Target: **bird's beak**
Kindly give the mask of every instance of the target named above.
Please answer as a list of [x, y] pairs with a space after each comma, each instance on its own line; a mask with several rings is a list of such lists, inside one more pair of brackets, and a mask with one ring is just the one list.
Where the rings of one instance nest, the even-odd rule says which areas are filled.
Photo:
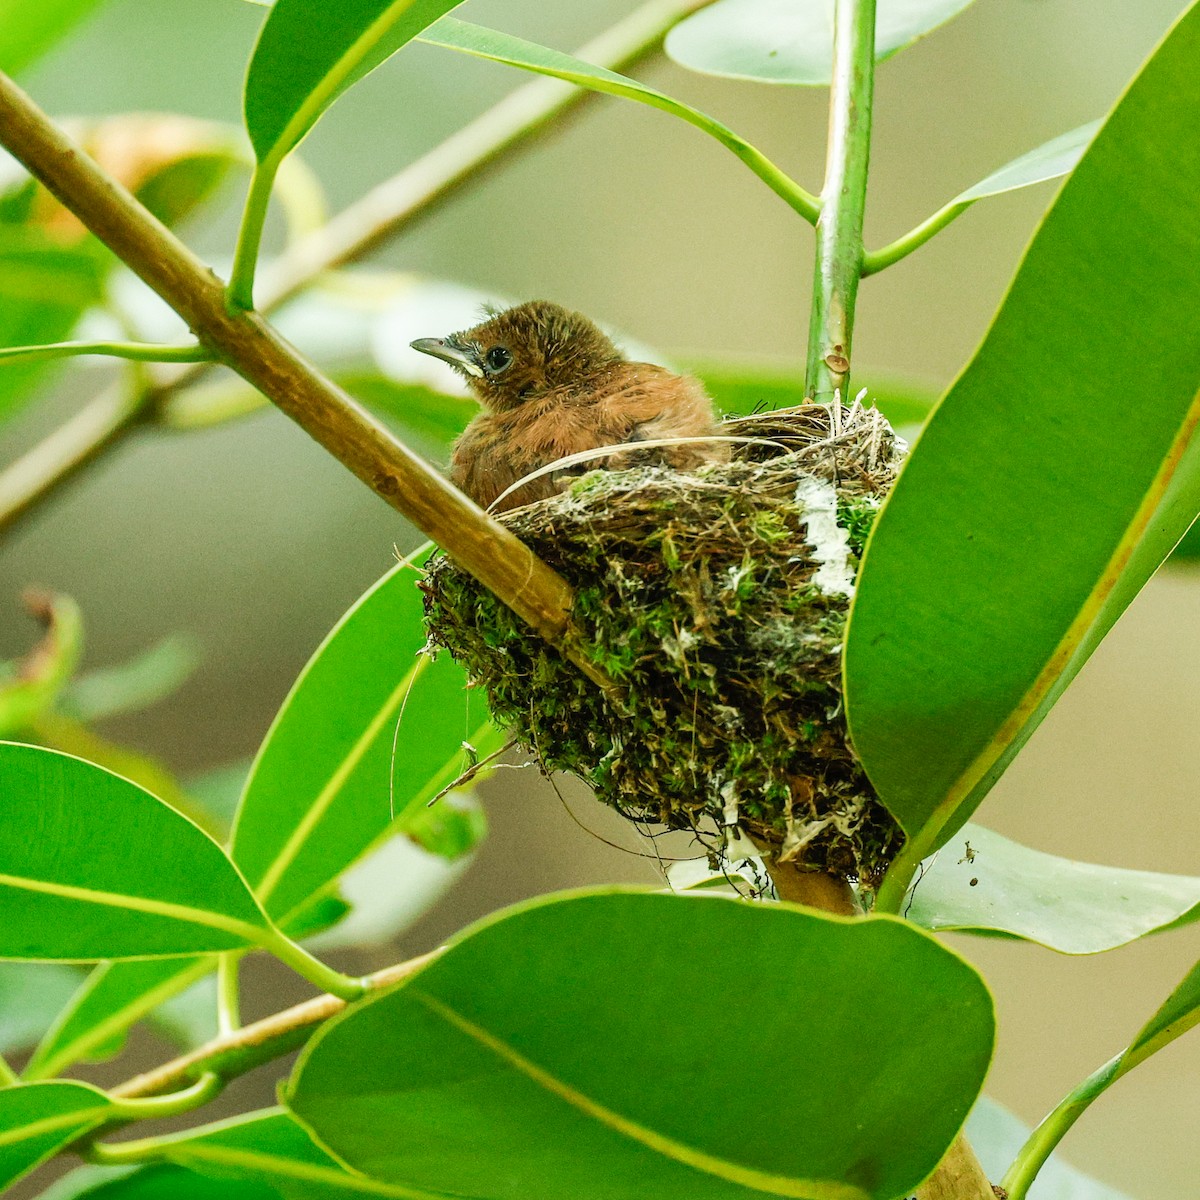
[[445, 338], [421, 338], [410, 343], [411, 348], [446, 362], [452, 366], [474, 377], [482, 377], [483, 371], [468, 351], [463, 350], [451, 344]]

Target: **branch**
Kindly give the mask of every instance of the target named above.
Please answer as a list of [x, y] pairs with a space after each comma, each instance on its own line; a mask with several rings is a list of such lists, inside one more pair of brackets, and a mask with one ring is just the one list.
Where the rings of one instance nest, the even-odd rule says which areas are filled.
[[815, 401], [831, 401], [837, 388], [847, 396], [855, 308], [864, 252], [862, 236], [869, 160], [874, 73], [875, 23], [876, 0], [836, 0], [834, 27], [834, 58], [830, 105], [830, 128], [825, 181], [821, 196], [822, 211], [817, 226], [817, 258], [807, 364], [807, 392]]
[[212, 356], [203, 346], [194, 343], [175, 345], [126, 342], [96, 341], [90, 342], [69, 341], [47, 344], [0, 348], [0, 364], [17, 361], [24, 362], [85, 355], [97, 355], [136, 361], [155, 362], [192, 363], [210, 361]]
[[374, 491], [405, 516], [599, 686], [612, 685], [582, 651], [580, 634], [570, 620], [571, 587], [506, 528], [466, 497], [341, 389], [312, 366], [257, 313], [228, 311], [222, 282], [179, 240], [65, 136], [9, 77], [0, 74], [0, 142], [93, 232], [182, 317], [198, 338], [273, 402]]
[[[526, 144], [559, 116], [593, 98], [595, 93], [547, 78], [520, 87], [428, 153], [360, 198], [319, 230], [298, 241], [279, 260], [265, 269], [260, 285], [260, 312], [271, 312], [313, 283], [324, 272], [361, 260], [391, 238], [435, 210], [467, 184]], [[88, 463], [124, 439], [174, 393], [194, 382], [209, 367], [203, 365], [154, 373], [155, 388], [129, 412], [113, 413], [112, 396], [104, 395], [84, 409], [68, 434], [65, 426], [0, 475], [0, 534]], [[712, 0], [653, 0], [576, 51], [576, 56], [616, 71], [628, 67], [655, 49], [670, 26]]]
[[[220, 1037], [195, 1050], [110, 1089], [110, 1096], [126, 1099], [154, 1096], [176, 1091], [191, 1081], [210, 1073], [226, 1080], [244, 1074], [258, 1066], [288, 1054], [303, 1045], [318, 1026], [344, 1009], [347, 1002], [327, 993]], [[368, 992], [393, 985], [413, 975], [441, 952], [434, 952], [388, 967], [367, 977], [364, 982]]]

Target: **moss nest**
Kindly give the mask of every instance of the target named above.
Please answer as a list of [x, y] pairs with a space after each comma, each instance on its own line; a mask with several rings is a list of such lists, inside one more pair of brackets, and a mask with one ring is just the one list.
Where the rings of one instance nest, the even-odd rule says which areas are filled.
[[493, 714], [546, 769], [572, 771], [591, 785], [599, 799], [638, 823], [692, 831], [714, 855], [721, 854], [728, 831], [737, 824], [780, 861], [874, 884], [900, 845], [900, 830], [877, 799], [848, 742], [841, 691], [841, 649], [855, 570], [874, 516], [899, 467], [902, 447], [877, 410], [811, 405], [730, 420], [721, 428], [735, 440], [729, 461], [686, 472], [656, 465], [587, 473], [562, 494], [503, 514], [502, 520], [577, 589], [574, 616], [586, 640], [585, 651], [621, 686], [619, 697], [607, 697], [491, 594], [442, 556], [433, 561], [424, 585], [431, 644], [448, 649], [486, 691]]

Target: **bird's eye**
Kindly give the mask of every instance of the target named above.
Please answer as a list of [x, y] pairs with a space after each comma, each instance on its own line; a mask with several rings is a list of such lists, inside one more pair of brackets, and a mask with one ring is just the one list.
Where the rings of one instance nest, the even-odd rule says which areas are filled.
[[497, 346], [486, 352], [485, 361], [489, 373], [499, 373], [512, 363], [512, 355], [507, 349], [501, 346]]

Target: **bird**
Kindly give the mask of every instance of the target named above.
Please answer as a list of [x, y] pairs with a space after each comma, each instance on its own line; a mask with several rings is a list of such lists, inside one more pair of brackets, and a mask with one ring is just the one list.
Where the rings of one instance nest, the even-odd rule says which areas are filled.
[[726, 442], [702, 441], [613, 455], [543, 475], [514, 489], [525, 476], [568, 455], [621, 443], [634, 444], [664, 438], [713, 438], [717, 424], [712, 402], [700, 381], [653, 364], [626, 360], [611, 340], [588, 317], [548, 301], [533, 301], [490, 314], [482, 323], [459, 333], [413, 341], [411, 348], [444, 361], [460, 373], [483, 408], [453, 444], [448, 474], [452, 482], [481, 506], [499, 512], [550, 497], [568, 488], [575, 476], [598, 467], [617, 469], [652, 460], [685, 470], [729, 457]]

